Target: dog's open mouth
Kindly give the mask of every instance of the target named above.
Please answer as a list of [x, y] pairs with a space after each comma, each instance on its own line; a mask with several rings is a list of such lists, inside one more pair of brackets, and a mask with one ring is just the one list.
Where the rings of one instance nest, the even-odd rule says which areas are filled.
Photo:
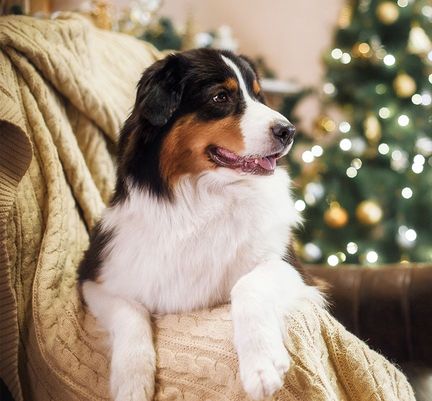
[[263, 175], [269, 175], [273, 174], [276, 167], [276, 160], [282, 156], [282, 152], [273, 153], [265, 156], [260, 155], [246, 156], [241, 156], [221, 147], [213, 146], [208, 149], [209, 156], [214, 163], [221, 167], [233, 169], [246, 174]]

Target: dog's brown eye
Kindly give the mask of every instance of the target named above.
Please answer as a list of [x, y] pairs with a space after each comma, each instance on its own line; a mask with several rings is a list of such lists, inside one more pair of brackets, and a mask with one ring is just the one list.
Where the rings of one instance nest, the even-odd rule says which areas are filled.
[[218, 93], [218, 94], [213, 97], [213, 101], [217, 103], [222, 103], [227, 101], [228, 100], [228, 96], [226, 91], [222, 91]]

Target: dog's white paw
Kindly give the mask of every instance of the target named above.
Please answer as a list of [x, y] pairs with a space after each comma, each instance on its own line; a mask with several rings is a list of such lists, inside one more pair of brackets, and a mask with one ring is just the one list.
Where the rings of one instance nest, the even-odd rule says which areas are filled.
[[150, 401], [153, 399], [155, 378], [154, 357], [153, 353], [147, 350], [147, 352], [135, 352], [133, 356], [121, 358], [113, 355], [111, 367], [110, 387], [112, 395], [115, 401]]
[[275, 345], [266, 351], [256, 352], [248, 350], [246, 355], [239, 356], [240, 368], [240, 375], [244, 389], [253, 400], [261, 400], [272, 395], [282, 387], [285, 375], [289, 369], [290, 365], [290, 358], [287, 351], [281, 343], [279, 346]]

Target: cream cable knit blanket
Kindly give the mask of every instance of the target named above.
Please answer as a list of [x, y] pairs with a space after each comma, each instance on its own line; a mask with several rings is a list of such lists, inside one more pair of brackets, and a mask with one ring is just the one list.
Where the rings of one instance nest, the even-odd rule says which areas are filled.
[[[109, 369], [104, 333], [98, 331], [95, 320], [85, 312], [76, 290], [76, 267], [88, 242], [88, 233], [108, 199], [113, 186], [114, 170], [112, 152], [118, 131], [133, 101], [135, 84], [143, 69], [159, 57], [153, 48], [130, 37], [94, 29], [82, 18], [71, 15], [55, 20], [45, 21], [22, 17], [5, 17], [0, 19], [0, 337], [0, 374], [17, 401], [109, 400], [107, 381]], [[283, 388], [274, 398], [289, 401], [369, 400], [400, 401], [415, 400], [412, 391], [405, 378], [395, 367], [348, 332], [323, 310], [307, 305], [288, 319], [287, 346], [294, 361]], [[155, 400], [247, 400], [239, 381], [236, 356], [231, 342], [232, 336], [229, 307], [224, 307], [177, 316], [155, 317], [155, 341], [158, 354], [157, 391]]]

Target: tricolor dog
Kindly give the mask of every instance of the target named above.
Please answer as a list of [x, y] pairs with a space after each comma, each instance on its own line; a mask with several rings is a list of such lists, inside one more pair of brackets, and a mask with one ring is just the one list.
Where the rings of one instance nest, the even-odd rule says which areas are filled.
[[287, 248], [292, 239], [291, 231], [300, 221], [290, 194], [290, 179], [284, 168], [277, 166], [278, 160], [288, 153], [293, 143], [295, 128], [286, 118], [265, 104], [256, 70], [246, 58], [224, 51], [201, 49], [171, 55], [155, 63], [145, 71], [138, 85], [135, 105], [121, 132], [118, 148], [118, 174], [114, 197], [92, 233], [89, 247], [79, 268], [79, 278], [83, 297], [90, 311], [110, 334], [112, 350], [110, 385], [115, 401], [151, 401], [154, 390], [155, 354], [153, 346], [150, 317], [152, 313], [179, 313], [231, 302], [235, 347], [238, 354], [240, 377], [246, 392], [257, 400], [273, 394], [281, 387], [291, 360], [284, 345], [285, 316], [308, 299], [321, 303], [321, 295], [315, 287], [306, 285], [298, 271], [288, 261]]

